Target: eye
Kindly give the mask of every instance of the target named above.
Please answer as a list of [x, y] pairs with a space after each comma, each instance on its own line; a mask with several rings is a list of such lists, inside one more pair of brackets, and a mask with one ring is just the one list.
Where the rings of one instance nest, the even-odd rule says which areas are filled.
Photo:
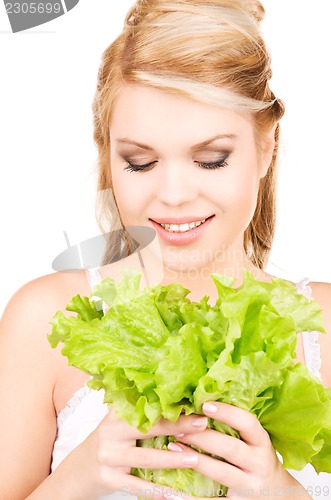
[[127, 160], [126, 159], [127, 165], [125, 168], [126, 171], [133, 172], [149, 171], [153, 167], [156, 162], [157, 161], [153, 161], [145, 164], [135, 164]]
[[200, 167], [208, 170], [223, 168], [228, 166], [228, 162], [227, 161], [230, 155], [230, 153], [226, 153], [220, 158], [214, 161], [208, 162], [200, 162], [196, 161], [195, 163], [197, 163]]

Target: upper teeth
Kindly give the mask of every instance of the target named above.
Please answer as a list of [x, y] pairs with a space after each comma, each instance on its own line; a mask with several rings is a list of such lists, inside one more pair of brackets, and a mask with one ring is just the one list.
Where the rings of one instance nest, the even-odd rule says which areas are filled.
[[199, 226], [203, 223], [204, 223], [206, 219], [202, 219], [204, 220], [187, 223], [181, 224], [160, 224], [163, 228], [169, 231], [174, 232], [185, 232]]

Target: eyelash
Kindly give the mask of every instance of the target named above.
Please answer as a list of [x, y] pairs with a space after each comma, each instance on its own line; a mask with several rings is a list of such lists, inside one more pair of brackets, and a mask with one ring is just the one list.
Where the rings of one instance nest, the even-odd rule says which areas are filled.
[[[212, 170], [222, 168], [229, 166], [227, 160], [230, 154], [228, 153], [218, 160], [211, 162], [195, 162], [198, 166], [207, 170]], [[126, 160], [128, 164], [125, 168], [126, 171], [133, 172], [137, 172], [146, 171], [150, 170], [152, 166], [156, 163], [156, 161], [141, 165], [139, 164], [134, 164]]]
[[145, 164], [142, 165], [134, 164], [127, 160], [125, 161], [129, 164], [125, 167], [125, 170], [131, 172], [147, 171], [157, 162], [152, 162]]
[[199, 166], [200, 167], [205, 169], [210, 170], [221, 168], [224, 168], [228, 166], [228, 162], [227, 161], [229, 157], [229, 153], [227, 153], [221, 158], [215, 161], [211, 162], [201, 163], [203, 162], [197, 162]]

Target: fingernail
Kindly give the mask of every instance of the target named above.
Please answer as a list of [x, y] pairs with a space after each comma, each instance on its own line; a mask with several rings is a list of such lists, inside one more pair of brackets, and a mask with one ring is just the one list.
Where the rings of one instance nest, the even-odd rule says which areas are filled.
[[193, 419], [191, 425], [194, 427], [206, 427], [208, 422], [208, 421], [207, 417], [198, 417]]
[[168, 449], [172, 451], [178, 452], [182, 452], [184, 448], [179, 444], [178, 443], [170, 442], [168, 445]]
[[196, 455], [185, 455], [187, 456], [183, 456], [182, 461], [183, 464], [189, 466], [197, 465], [198, 463], [198, 456]]
[[203, 406], [203, 411], [210, 413], [216, 413], [217, 411], [217, 406], [211, 403], [204, 403]]
[[180, 433], [178, 434], [177, 434], [173, 437], [179, 438], [183, 438], [185, 434], [184, 433]]

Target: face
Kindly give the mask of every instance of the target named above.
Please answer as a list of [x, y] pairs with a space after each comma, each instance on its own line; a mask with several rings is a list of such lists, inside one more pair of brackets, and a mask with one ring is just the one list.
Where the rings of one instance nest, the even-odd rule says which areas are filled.
[[232, 261], [243, 256], [243, 235], [253, 216], [261, 177], [266, 174], [266, 166], [259, 156], [254, 135], [254, 128], [249, 118], [232, 111], [200, 103], [151, 88], [138, 86], [124, 86], [116, 99], [110, 126], [111, 152], [111, 168], [114, 193], [124, 226], [148, 226], [155, 229], [159, 238], [164, 265], [169, 269], [181, 271], [205, 268], [217, 272]]

